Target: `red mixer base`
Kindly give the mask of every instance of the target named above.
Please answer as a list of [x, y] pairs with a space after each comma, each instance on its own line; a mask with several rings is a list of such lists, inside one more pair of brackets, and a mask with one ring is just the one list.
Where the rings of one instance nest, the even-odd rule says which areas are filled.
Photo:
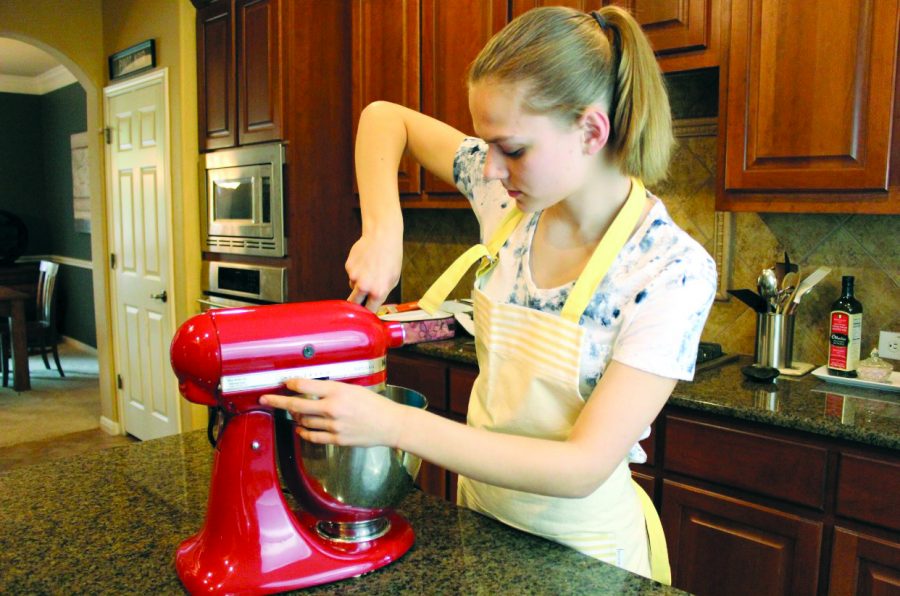
[[213, 470], [206, 520], [202, 529], [179, 546], [176, 555], [176, 571], [186, 589], [193, 594], [265, 594], [309, 587], [365, 574], [393, 562], [408, 551], [414, 541], [413, 529], [404, 518], [393, 512], [386, 514], [392, 526], [386, 535], [366, 542], [346, 543], [323, 539], [315, 532], [315, 518], [292, 512], [282, 493], [276, 469], [271, 415], [263, 411], [238, 415], [228, 423], [219, 440]]

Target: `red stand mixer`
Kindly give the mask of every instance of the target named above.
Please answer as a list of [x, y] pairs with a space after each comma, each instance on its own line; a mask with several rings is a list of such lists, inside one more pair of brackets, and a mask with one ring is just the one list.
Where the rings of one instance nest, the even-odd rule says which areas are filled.
[[[411, 487], [420, 462], [416, 457], [388, 447], [359, 448], [317, 445], [303, 441], [295, 431], [294, 422], [286, 412], [259, 405], [258, 398], [265, 393], [285, 393], [284, 380], [297, 377], [338, 380], [368, 387], [415, 407], [426, 407], [424, 398], [415, 392], [386, 386], [385, 350], [403, 344], [403, 329], [397, 324], [386, 324], [361, 306], [342, 301], [323, 301], [207, 311], [184, 322], [172, 341], [171, 358], [181, 393], [187, 400], [219, 409], [225, 421], [217, 437], [205, 525], [178, 547], [175, 570], [190, 593], [270, 593], [302, 588], [360, 575], [388, 564], [402, 556], [412, 545], [415, 537], [408, 522], [390, 509]], [[278, 474], [279, 467], [282, 480], [300, 507], [294, 510], [286, 500]]]

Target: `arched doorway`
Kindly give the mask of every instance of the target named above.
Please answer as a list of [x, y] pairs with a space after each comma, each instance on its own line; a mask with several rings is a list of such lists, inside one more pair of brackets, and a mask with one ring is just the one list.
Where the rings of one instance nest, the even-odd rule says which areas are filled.
[[97, 357], [99, 364], [99, 396], [101, 409], [100, 426], [110, 434], [119, 434], [121, 430], [114, 388], [114, 367], [112, 362], [109, 293], [109, 279], [106, 261], [108, 248], [105, 212], [101, 134], [102, 122], [100, 118], [102, 97], [100, 88], [77, 63], [60, 51], [40, 40], [9, 31], [0, 30], [0, 39], [11, 39], [34, 47], [46, 53], [61, 65], [80, 86], [84, 93], [84, 102], [86, 114], [87, 184], [90, 194], [89, 210], [91, 230], [90, 239], [89, 277], [92, 283], [93, 314], [96, 333]]

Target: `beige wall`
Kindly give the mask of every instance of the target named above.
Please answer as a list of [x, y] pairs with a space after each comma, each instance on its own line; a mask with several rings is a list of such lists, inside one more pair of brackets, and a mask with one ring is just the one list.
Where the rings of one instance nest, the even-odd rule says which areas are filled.
[[[195, 312], [195, 300], [199, 295], [200, 267], [198, 173], [195, 29], [195, 11], [188, 0], [4, 0], [0, 4], [0, 36], [16, 38], [41, 48], [60, 60], [78, 79], [87, 95], [89, 142], [91, 169], [92, 217], [95, 230], [106, 230], [103, 158], [100, 131], [103, 125], [102, 89], [107, 83], [107, 57], [114, 52], [150, 38], [157, 40], [157, 66], [168, 68], [172, 192], [172, 237], [173, 281], [170, 293], [173, 297], [176, 326]], [[101, 377], [101, 414], [109, 429], [121, 423], [115, 397], [109, 294], [109, 277], [106, 262], [108, 247], [105, 234], [93, 233], [92, 239], [94, 298]], [[182, 400], [182, 429], [197, 428], [205, 425], [205, 410]]]
[[[172, 162], [172, 232], [171, 253], [174, 280], [169, 294], [173, 295], [176, 326], [197, 312], [196, 300], [200, 295], [200, 263], [201, 257], [199, 217], [197, 112], [195, 22], [195, 10], [188, 0], [103, 0], [103, 44], [105, 57], [147, 39], [155, 39], [158, 67], [168, 68], [169, 85], [170, 151]], [[204, 427], [206, 423], [206, 410], [181, 399], [183, 429]]]

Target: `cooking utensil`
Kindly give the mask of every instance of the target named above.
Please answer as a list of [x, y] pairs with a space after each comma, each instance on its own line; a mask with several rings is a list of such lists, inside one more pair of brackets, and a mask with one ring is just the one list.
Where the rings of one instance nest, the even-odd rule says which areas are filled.
[[768, 304], [761, 296], [749, 289], [729, 289], [727, 292], [738, 299], [745, 304], [758, 313], [763, 313], [767, 312]]
[[760, 296], [764, 299], [767, 305], [767, 312], [775, 312], [775, 302], [778, 291], [778, 282], [774, 270], [770, 268], [765, 268], [757, 279], [757, 283]]
[[782, 291], [790, 286], [792, 292], [800, 282], [802, 279], [798, 268], [796, 271], [790, 271], [786, 273], [780, 282], [779, 287]]
[[779, 288], [782, 288], [786, 286], [786, 277], [791, 273], [798, 272], [798, 265], [790, 262], [790, 259], [786, 250], [784, 253], [784, 261], [775, 263], [773, 269], [775, 273]]
[[784, 313], [786, 309], [795, 288], [796, 287], [792, 285], [781, 289], [778, 293], [776, 303], [776, 313]]
[[786, 308], [786, 314], [790, 315], [794, 313], [802, 297], [826, 276], [831, 271], [831, 267], [819, 267], [798, 285]]

